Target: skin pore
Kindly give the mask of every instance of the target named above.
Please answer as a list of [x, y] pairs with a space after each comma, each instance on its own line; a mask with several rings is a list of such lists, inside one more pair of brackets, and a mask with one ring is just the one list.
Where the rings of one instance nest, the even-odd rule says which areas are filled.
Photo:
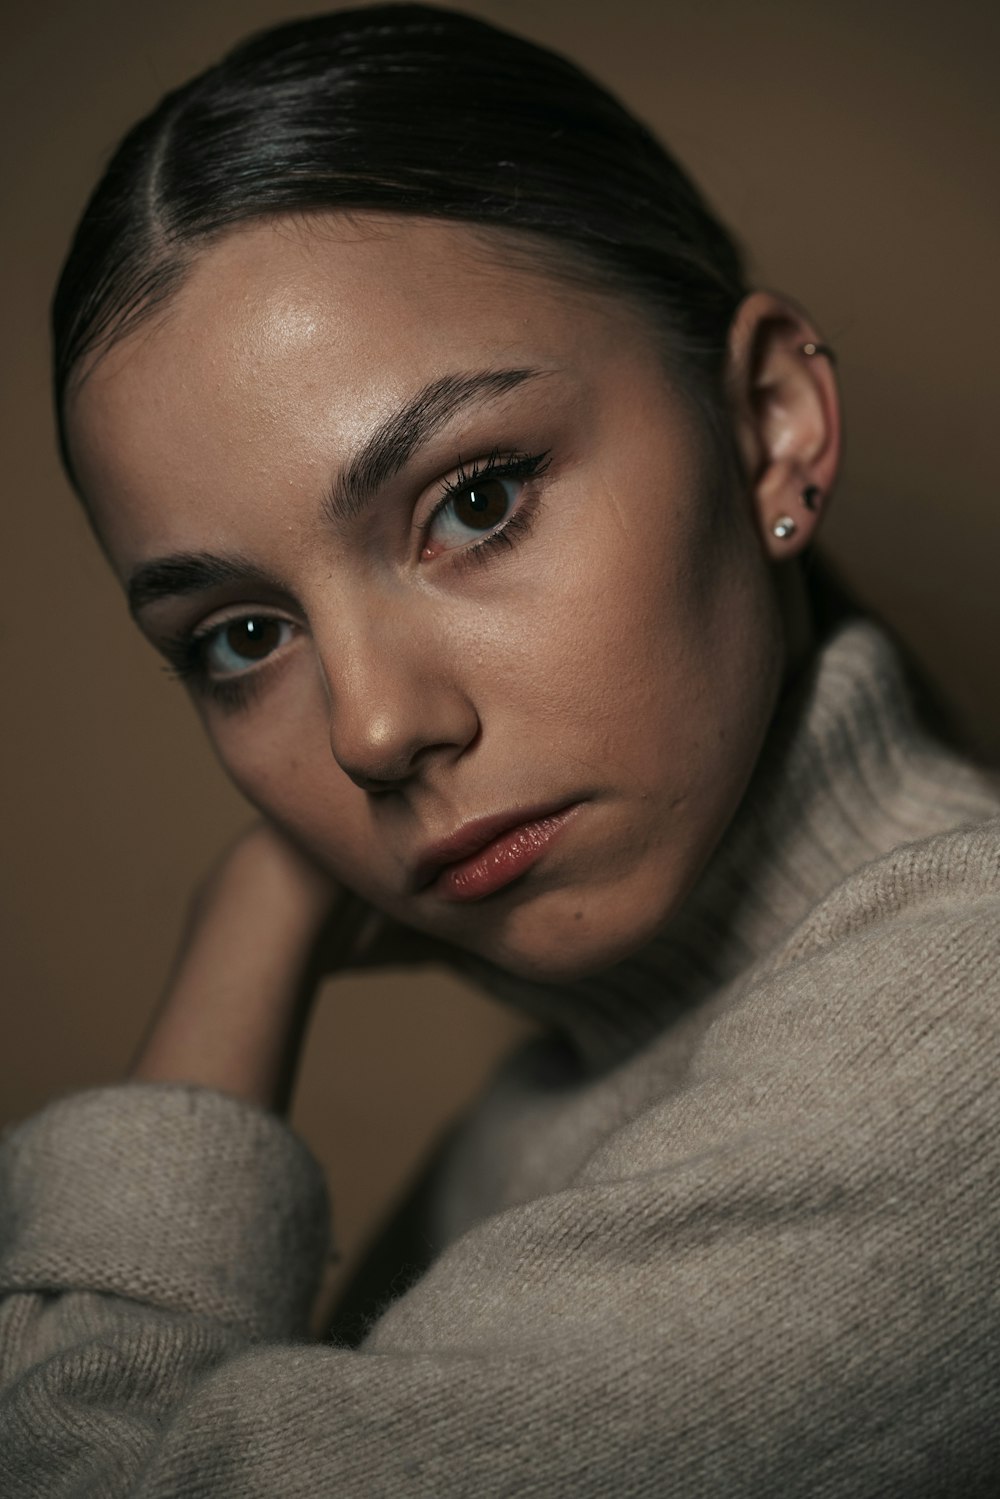
[[[166, 307], [99, 356], [70, 400], [67, 430], [75, 468], [102, 541], [148, 638], [184, 672], [221, 763], [257, 809], [327, 873], [397, 921], [532, 978], [567, 980], [604, 968], [649, 941], [678, 907], [721, 837], [746, 787], [788, 670], [809, 643], [789, 562], [812, 538], [817, 518], [800, 503], [806, 484], [829, 494], [839, 450], [836, 396], [828, 364], [798, 352], [818, 332], [794, 306], [763, 292], [746, 299], [732, 328], [728, 380], [742, 481], [719, 463], [702, 417], [667, 375], [656, 329], [623, 297], [564, 283], [483, 248], [490, 236], [458, 224], [359, 214], [313, 222], [272, 220], [233, 230], [201, 253]], [[576, 808], [541, 859], [510, 885], [479, 900], [457, 902], [415, 885], [416, 866], [428, 847], [485, 815]], [[784, 512], [797, 520], [795, 537], [779, 542], [770, 526]]]

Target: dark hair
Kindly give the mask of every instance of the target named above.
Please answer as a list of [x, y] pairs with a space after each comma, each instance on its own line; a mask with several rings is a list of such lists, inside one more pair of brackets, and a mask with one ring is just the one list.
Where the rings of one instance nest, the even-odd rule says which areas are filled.
[[69, 471], [62, 412], [68, 384], [81, 361], [125, 333], [175, 290], [194, 254], [226, 227], [271, 214], [360, 209], [425, 215], [536, 233], [574, 270], [641, 298], [665, 330], [667, 355], [683, 367], [690, 390], [714, 412], [721, 408], [719, 377], [729, 322], [746, 290], [740, 252], [686, 175], [644, 126], [583, 72], [556, 54], [464, 14], [421, 5], [383, 5], [303, 19], [253, 35], [215, 65], [169, 95], [125, 136], [86, 207], [59, 280], [52, 311], [55, 397], [61, 450]]

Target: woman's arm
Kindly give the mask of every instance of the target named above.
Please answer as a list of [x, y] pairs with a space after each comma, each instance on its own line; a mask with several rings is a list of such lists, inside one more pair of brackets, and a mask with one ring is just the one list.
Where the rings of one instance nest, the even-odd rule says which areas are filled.
[[304, 1316], [322, 1257], [326, 1215], [321, 1173], [291, 1130], [269, 1111], [203, 1086], [126, 1084], [60, 1101], [15, 1129], [1, 1148], [0, 1491], [14, 1499], [92, 1493], [104, 1496], [421, 1496], [438, 1499], [539, 1493], [558, 1499], [756, 1494], [815, 1499], [992, 1494], [1000, 1469], [994, 1418], [1000, 1394], [1000, 1306], [992, 1289], [1000, 1213], [996, 1191], [1000, 873], [995, 832], [934, 840], [901, 880], [891, 860], [845, 899], [837, 892], [779, 964], [709, 1029], [688, 1082], [611, 1133], [574, 1179], [481, 1222], [442, 1252], [423, 1277], [384, 1314], [358, 1350], [307, 1343]]
[[197, 895], [175, 966], [162, 1001], [128, 1074], [134, 1081], [196, 1083], [282, 1113], [287, 1110], [318, 975], [312, 955], [322, 932], [330, 963], [336, 965], [338, 940], [346, 963], [352, 939], [346, 923], [357, 918], [358, 901], [305, 858], [276, 830], [262, 821], [240, 836]]
[[188, 1082], [213, 1088], [284, 1115], [288, 1109], [307, 1023], [318, 985], [324, 976], [355, 967], [435, 961], [459, 964], [460, 954], [381, 915], [322, 871], [272, 825], [260, 821], [242, 834], [225, 854], [195, 898], [169, 983], [127, 1075], [137, 1082]]

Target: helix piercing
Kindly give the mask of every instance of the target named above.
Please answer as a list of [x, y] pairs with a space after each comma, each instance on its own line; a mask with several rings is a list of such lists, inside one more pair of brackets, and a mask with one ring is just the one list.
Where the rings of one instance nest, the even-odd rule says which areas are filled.
[[829, 359], [832, 364], [836, 364], [836, 355], [833, 349], [829, 345], [813, 341], [809, 341], [800, 347], [800, 352], [807, 356], [811, 356], [822, 355]]

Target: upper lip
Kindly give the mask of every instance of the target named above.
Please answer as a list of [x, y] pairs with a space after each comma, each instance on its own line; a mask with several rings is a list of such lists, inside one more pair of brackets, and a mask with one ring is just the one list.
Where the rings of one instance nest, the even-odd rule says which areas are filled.
[[443, 868], [471, 856], [505, 833], [521, 826], [564, 811], [572, 803], [562, 802], [555, 805], [497, 813], [465, 823], [448, 837], [428, 847], [416, 863], [413, 881], [413, 891], [419, 891], [431, 883]]

